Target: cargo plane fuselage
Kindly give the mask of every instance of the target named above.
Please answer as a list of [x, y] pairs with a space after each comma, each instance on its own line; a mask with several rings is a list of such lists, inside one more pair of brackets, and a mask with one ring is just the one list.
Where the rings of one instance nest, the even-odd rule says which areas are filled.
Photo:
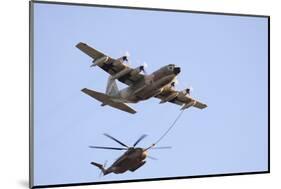
[[172, 64], [165, 66], [149, 75], [145, 75], [144, 78], [137, 82], [136, 82], [132, 85], [121, 90], [115, 96], [115, 97], [120, 98], [121, 101], [128, 103], [136, 103], [143, 100], [146, 100], [159, 94], [163, 91], [164, 87], [172, 85], [174, 85], [174, 81], [176, 77], [180, 72], [180, 68]]

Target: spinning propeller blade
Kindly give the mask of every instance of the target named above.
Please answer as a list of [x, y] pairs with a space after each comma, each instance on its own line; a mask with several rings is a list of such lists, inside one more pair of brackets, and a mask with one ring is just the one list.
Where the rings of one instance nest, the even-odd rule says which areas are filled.
[[142, 67], [141, 65], [143, 73], [146, 75], [147, 75], [147, 73], [146, 69], [148, 66], [149, 65], [145, 62], [144, 61]]
[[[100, 179], [103, 175], [103, 171], [101, 169], [99, 176]], [[105, 168], [107, 163], [107, 159], [102, 166], [105, 170]]]
[[142, 140], [146, 137], [148, 136], [144, 134], [145, 135], [143, 135], [134, 143], [133, 147], [134, 147]]
[[109, 147], [95, 146], [89, 146], [89, 148], [101, 149], [105, 149], [116, 150], [127, 150], [127, 148], [123, 148]]
[[123, 57], [126, 57], [125, 60], [123, 59], [125, 64], [128, 66], [132, 65], [131, 64], [130, 60], [129, 62], [130, 54], [127, 50], [125, 53], [125, 56]]
[[127, 145], [116, 139], [108, 134], [104, 133], [104, 135], [118, 143], [123, 146], [127, 148], [129, 148]]
[[141, 72], [143, 72], [146, 76], [147, 74], [146, 68], [148, 67], [148, 65], [146, 62], [142, 62], [139, 60], [137, 60], [137, 64], [139, 65], [140, 64], [139, 68]]
[[147, 156], [147, 158], [154, 160], [159, 160], [156, 158], [151, 156]]
[[156, 144], [152, 144], [152, 145], [145, 149], [145, 151], [147, 151], [151, 149], [170, 149], [173, 147], [167, 146], [159, 147], [155, 147]]
[[125, 52], [125, 56], [127, 57], [130, 57], [130, 54], [128, 50]]

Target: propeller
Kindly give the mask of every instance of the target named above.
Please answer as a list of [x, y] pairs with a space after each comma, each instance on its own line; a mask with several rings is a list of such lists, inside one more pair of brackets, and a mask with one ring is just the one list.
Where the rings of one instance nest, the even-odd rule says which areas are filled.
[[127, 148], [123, 148], [111, 147], [95, 146], [89, 146], [89, 148], [101, 149], [105, 149], [118, 150], [127, 150]]
[[[171, 147], [170, 146], [156, 147], [154, 146], [157, 144], [152, 144], [152, 145], [145, 149], [143, 150], [146, 151], [147, 151], [151, 149], [170, 149]], [[157, 158], [150, 156], [147, 155], [147, 158], [154, 160], [159, 160]]]
[[106, 160], [103, 165], [104, 169], [106, 166], [108, 161]]
[[126, 57], [130, 57], [130, 55], [129, 51], [126, 51], [125, 54]]
[[190, 88], [186, 88], [184, 91], [185, 94], [189, 94], [189, 96], [192, 91], [193, 91], [193, 87], [191, 86]]
[[[106, 133], [104, 133], [105, 136], [113, 140], [123, 146], [127, 148], [112, 147], [96, 146], [89, 146], [89, 148], [102, 149], [118, 150], [128, 150], [126, 149], [131, 148], [122, 142], [113, 137]], [[144, 134], [145, 135], [143, 135], [133, 144], [133, 148], [134, 147], [141, 141], [146, 137], [148, 136]]]
[[128, 62], [128, 57], [127, 56], [123, 56], [122, 59], [124, 61]]
[[130, 66], [130, 60], [129, 62], [130, 53], [126, 50], [127, 51], [122, 51], [122, 50], [118, 53], [122, 56], [118, 56], [121, 57], [116, 60], [118, 60], [125, 64], [126, 65]]
[[155, 147], [156, 144], [152, 144], [152, 145], [146, 148], [145, 151], [147, 151], [151, 149], [170, 149], [173, 147], [167, 146], [159, 147]]
[[125, 54], [122, 58], [123, 62], [127, 62], [126, 63], [129, 67], [130, 63], [129, 61], [130, 53], [128, 51], [125, 51]]
[[191, 93], [192, 91], [193, 93], [194, 89], [191, 85], [189, 89]]
[[[108, 161], [106, 160], [103, 165], [103, 168], [105, 168], [107, 164]], [[101, 169], [99, 176], [101, 178], [103, 174], [103, 171]]]
[[145, 156], [148, 158], [154, 160], [158, 160], [158, 159], [152, 156]]
[[145, 135], [143, 135], [134, 143], [133, 147], [134, 147], [142, 140], [146, 137], [148, 136], [144, 134]]
[[[110, 135], [106, 133], [104, 133], [105, 136], [113, 140], [123, 146], [125, 147], [121, 148], [123, 147], [113, 147], [97, 146], [89, 146], [89, 148], [102, 149], [119, 150], [128, 150], [129, 148], [133, 148], [146, 137], [148, 136], [145, 134], [144, 134], [134, 143], [132, 147], [127, 146], [127, 145], [120, 141]], [[171, 147], [169, 146], [155, 147], [156, 144], [152, 144], [152, 145], [145, 149], [143, 150], [146, 151], [150, 149], [170, 149]]]
[[141, 69], [139, 70], [142, 71], [146, 76], [147, 74], [146, 68], [148, 67], [148, 64], [145, 62], [141, 62], [140, 60], [138, 60], [136, 61], [138, 65], [141, 65], [137, 68]]
[[113, 137], [108, 134], [104, 133], [105, 136], [113, 140], [123, 146], [127, 148], [128, 150], [129, 147], [125, 144]]
[[149, 65], [145, 62], [143, 62], [143, 63], [140, 67], [141, 71], [143, 71], [143, 73], [147, 75], [147, 73], [146, 69], [148, 66]]

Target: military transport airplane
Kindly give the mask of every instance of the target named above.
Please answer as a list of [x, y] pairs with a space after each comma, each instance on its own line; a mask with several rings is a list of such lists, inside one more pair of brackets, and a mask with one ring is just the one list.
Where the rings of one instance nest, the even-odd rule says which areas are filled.
[[[142, 65], [136, 68], [132, 68], [124, 63], [129, 61], [127, 56], [123, 56], [117, 59], [112, 58], [87, 45], [87, 44], [80, 42], [75, 46], [93, 59], [93, 64], [90, 66], [98, 66], [105, 71], [110, 74], [107, 85], [105, 94], [85, 88], [81, 90], [83, 92], [101, 102], [102, 102], [101, 106], [107, 105], [132, 114], [137, 112], [125, 103], [136, 103], [140, 101], [155, 97], [161, 100], [160, 103], [170, 102], [182, 106], [182, 110], [193, 106], [200, 109], [206, 108], [207, 105], [194, 99], [190, 95], [190, 89], [186, 89], [181, 91], [177, 91], [174, 89], [176, 77], [181, 71], [180, 67], [176, 67], [174, 64], [170, 64], [163, 67], [149, 75], [145, 74], [144, 66]], [[129, 86], [119, 91], [115, 81], [117, 80]]]

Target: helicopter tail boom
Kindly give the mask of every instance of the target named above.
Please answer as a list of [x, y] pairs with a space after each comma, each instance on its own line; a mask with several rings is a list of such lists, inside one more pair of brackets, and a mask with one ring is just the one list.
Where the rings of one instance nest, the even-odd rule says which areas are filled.
[[91, 162], [91, 164], [97, 167], [102, 171], [103, 175], [104, 175], [108, 174], [106, 170], [103, 165], [100, 164], [95, 162]]

